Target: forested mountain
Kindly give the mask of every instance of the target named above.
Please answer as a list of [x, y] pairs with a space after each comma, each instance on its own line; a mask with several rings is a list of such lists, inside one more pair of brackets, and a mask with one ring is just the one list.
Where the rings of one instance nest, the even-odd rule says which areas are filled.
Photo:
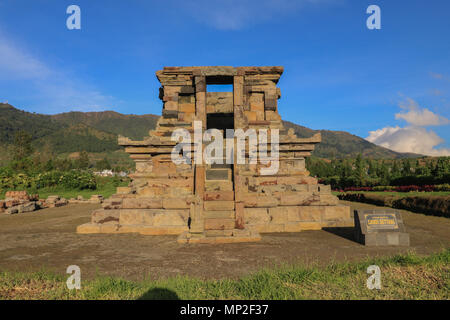
[[52, 115], [46, 115], [31, 113], [19, 110], [8, 104], [0, 104], [0, 145], [5, 146], [13, 143], [16, 131], [24, 130], [31, 134], [33, 139], [33, 146], [37, 149], [44, 145], [48, 145], [56, 153], [62, 153], [82, 151], [95, 152], [115, 151], [121, 148], [117, 143], [117, 135], [120, 134], [135, 139], [140, 139], [147, 135], [149, 130], [155, 127], [159, 116], [153, 115], [126, 115], [111, 111], [97, 112], [71, 112]]
[[[150, 114], [144, 115], [125, 115], [113, 111], [93, 112], [71, 112], [52, 115], [46, 115], [26, 112], [15, 108], [8, 104], [0, 104], [0, 147], [4, 148], [13, 143], [16, 131], [24, 130], [31, 134], [33, 139], [33, 145], [39, 150], [43, 145], [47, 145], [55, 153], [65, 153], [81, 151], [96, 152], [106, 152], [118, 150], [117, 139], [118, 134], [134, 139], [141, 139], [147, 135], [149, 130], [155, 127], [159, 116]], [[378, 146], [362, 138], [343, 131], [314, 130], [287, 121], [283, 122], [287, 128], [293, 128], [299, 137], [309, 137], [320, 131], [322, 135], [322, 142], [316, 148], [313, 155], [323, 158], [338, 158], [355, 157], [360, 152], [364, 157], [377, 158], [393, 158], [416, 157], [420, 155], [400, 153]]]

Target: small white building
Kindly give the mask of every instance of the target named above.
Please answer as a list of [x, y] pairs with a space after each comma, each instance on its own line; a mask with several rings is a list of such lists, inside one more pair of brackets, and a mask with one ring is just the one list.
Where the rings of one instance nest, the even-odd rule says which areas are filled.
[[129, 174], [126, 172], [122, 172], [124, 171], [118, 172], [114, 172], [111, 170], [110, 170], [104, 169], [106, 170], [94, 172], [94, 175], [105, 177], [112, 177], [114, 176], [125, 177]]

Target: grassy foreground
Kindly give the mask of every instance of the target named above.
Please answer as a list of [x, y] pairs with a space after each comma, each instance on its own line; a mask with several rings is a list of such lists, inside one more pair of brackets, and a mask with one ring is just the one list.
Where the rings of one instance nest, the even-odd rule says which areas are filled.
[[[287, 266], [263, 270], [237, 280], [204, 280], [187, 277], [176, 277], [157, 280], [149, 279], [137, 282], [108, 277], [99, 277], [81, 282], [81, 290], [68, 290], [65, 283], [68, 276], [64, 277], [45, 272], [29, 273], [18, 273], [0, 272], [0, 299], [449, 299], [450, 289], [450, 248], [424, 258], [412, 253], [377, 259], [370, 259], [356, 263], [335, 263], [325, 267], [309, 266]], [[366, 272], [368, 265], [378, 265], [381, 270], [381, 290], [370, 290], [365, 286], [368, 276]]]

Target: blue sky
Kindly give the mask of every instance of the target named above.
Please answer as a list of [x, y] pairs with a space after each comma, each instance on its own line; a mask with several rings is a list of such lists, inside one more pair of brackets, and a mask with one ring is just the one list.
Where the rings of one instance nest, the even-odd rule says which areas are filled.
[[[14, 0], [0, 0], [0, 101], [6, 101], [18, 108], [29, 111], [50, 114], [74, 110], [87, 111], [114, 110], [122, 113], [145, 114], [160, 114], [162, 105], [158, 98], [159, 84], [154, 73], [164, 66], [214, 65], [246, 66], [251, 65], [283, 65], [285, 71], [279, 83], [282, 94], [279, 104], [279, 112], [284, 119], [315, 129], [344, 130], [395, 150], [450, 155], [450, 35], [450, 1], [309, 0], [169, 1], [43, 0], [36, 1]], [[81, 7], [81, 30], [68, 30], [66, 26], [66, 9], [71, 3]], [[369, 30], [366, 26], [366, 9], [371, 3], [381, 7], [381, 30]]]

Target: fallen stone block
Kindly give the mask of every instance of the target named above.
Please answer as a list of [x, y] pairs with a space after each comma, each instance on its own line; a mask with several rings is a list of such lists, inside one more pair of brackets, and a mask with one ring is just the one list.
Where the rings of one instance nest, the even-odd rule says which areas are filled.
[[5, 207], [8, 208], [16, 206], [22, 203], [23, 203], [23, 201], [16, 199], [10, 200], [12, 199], [6, 199], [5, 202]]
[[68, 204], [68, 202], [65, 198], [61, 198], [61, 199], [57, 201], [54, 203], [54, 207], [59, 207], [64, 206]]
[[15, 206], [7, 208], [4, 212], [4, 214], [17, 214], [19, 212], [18, 207], [19, 206]]
[[48, 196], [46, 200], [45, 200], [47, 204], [52, 204], [53, 202], [53, 204], [60, 200], [60, 197], [57, 195], [50, 195], [52, 196]]
[[5, 194], [5, 199], [9, 199], [12, 200], [12, 199], [29, 201], [30, 199], [30, 197], [26, 191], [7, 191]]
[[18, 213], [31, 212], [36, 210], [36, 203], [34, 202], [27, 202], [29, 203], [22, 204], [18, 206]]
[[102, 203], [103, 201], [103, 196], [99, 195], [92, 195], [89, 200], [89, 202], [94, 203]]

